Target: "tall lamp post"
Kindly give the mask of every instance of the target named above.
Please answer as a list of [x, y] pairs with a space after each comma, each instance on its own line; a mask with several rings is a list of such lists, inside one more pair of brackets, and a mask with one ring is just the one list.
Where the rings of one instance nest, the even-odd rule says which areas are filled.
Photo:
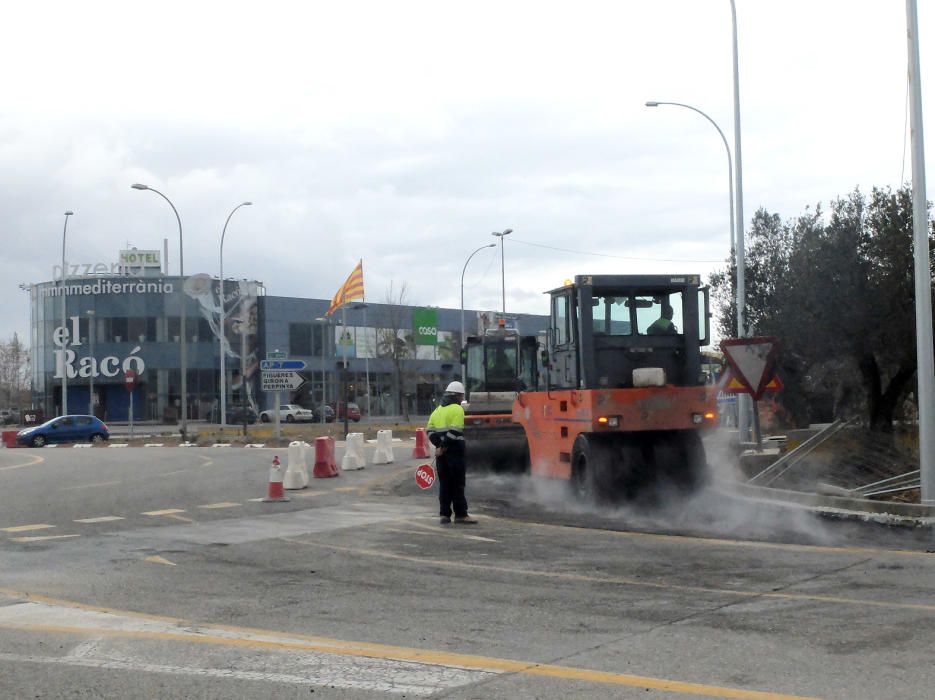
[[[371, 423], [371, 400], [369, 368], [369, 347], [364, 355], [365, 363], [365, 373], [367, 393], [367, 424]], [[358, 303], [351, 308], [363, 311], [363, 324], [365, 335], [368, 331], [367, 320], [367, 303]], [[344, 411], [347, 412], [347, 407]]]
[[[739, 86], [739, 67], [736, 12], [735, 1], [730, 0], [732, 23], [733, 104], [734, 110], [734, 142], [735, 182], [736, 191], [735, 204], [736, 211], [735, 222], [736, 229], [735, 238], [737, 265], [737, 289], [736, 293], [738, 314], [738, 337], [749, 337], [745, 316], [745, 254], [742, 173], [742, 157]], [[740, 394], [738, 398], [738, 424], [740, 441], [749, 441], [750, 423], [752, 409], [750, 395]]]
[[[66, 280], [67, 275], [65, 253], [65, 247], [68, 221], [73, 212], [69, 210], [64, 213], [65, 218], [64, 223], [62, 242], [62, 285], [61, 289], [62, 303], [62, 327], [67, 329], [66, 304], [66, 293], [67, 289]], [[62, 408], [61, 415], [67, 415], [67, 372], [63, 366], [61, 383], [62, 391]]]
[[327, 345], [327, 340], [325, 328], [330, 326], [330, 320], [325, 317], [317, 317], [315, 320], [321, 324], [321, 363], [322, 396], [320, 410], [320, 422], [323, 426], [326, 422], [326, 416], [327, 398], [325, 374], [326, 374], [325, 360]]
[[502, 311], [505, 317], [505, 278], [504, 255], [504, 249], [503, 244], [505, 236], [509, 234], [513, 231], [510, 227], [501, 232], [492, 232], [492, 235], [500, 239], [501, 257], [501, 272], [502, 294]]
[[222, 426], [226, 425], [226, 405], [227, 401], [226, 382], [226, 350], [227, 346], [225, 321], [226, 313], [226, 299], [224, 291], [223, 258], [223, 249], [227, 226], [232, 216], [240, 207], [253, 205], [248, 201], [238, 205], [231, 211], [226, 220], [222, 232], [219, 254], [219, 263], [220, 271], [219, 280], [220, 314], [220, 330], [219, 334], [220, 356], [220, 421]]
[[89, 415], [95, 415], [94, 410], [94, 377], [93, 370], [96, 364], [93, 362], [94, 354], [95, 326], [95, 310], [88, 310], [87, 313], [89, 321], [89, 356], [92, 360], [91, 367], [92, 371], [89, 375]]
[[[461, 281], [461, 298], [460, 321], [460, 341], [462, 350], [465, 345], [464, 299], [464, 277], [467, 265], [473, 257], [475, 255], [482, 250], [492, 247], [496, 247], [496, 243], [492, 243], [480, 247], [475, 250], [469, 255], [462, 268]], [[464, 365], [462, 363], [461, 374], [462, 383], [466, 382], [466, 374]]]
[[[180, 361], [181, 383], [181, 438], [183, 442], [187, 441], [187, 410], [188, 406], [187, 387], [187, 353], [186, 330], [186, 307], [184, 290], [180, 295]], [[179, 231], [179, 274], [184, 288], [183, 234], [181, 221], [177, 209], [168, 197], [159, 191], [144, 184], [136, 183], [130, 187], [137, 190], [146, 190], [151, 191], [163, 198], [171, 207], [177, 219]]]
[[[729, 145], [723, 132], [718, 125], [711, 117], [701, 110], [690, 105], [676, 102], [647, 101], [644, 106], [651, 107], [656, 107], [662, 105], [666, 105], [682, 107], [693, 111], [705, 118], [717, 131], [724, 145], [727, 157], [729, 184], [728, 182], [730, 225], [731, 257], [733, 259], [735, 255], [735, 245], [734, 238], [735, 232], [733, 183], [733, 167], [732, 158]], [[738, 329], [740, 324], [740, 317], [741, 309], [737, 306], [737, 315]]]

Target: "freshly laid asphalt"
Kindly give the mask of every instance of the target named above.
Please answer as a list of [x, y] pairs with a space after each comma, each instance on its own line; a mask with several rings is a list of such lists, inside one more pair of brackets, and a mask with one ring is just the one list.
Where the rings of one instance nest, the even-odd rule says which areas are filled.
[[717, 489], [651, 509], [632, 506], [596, 510], [571, 501], [563, 485], [515, 475], [470, 474], [467, 489], [478, 526], [438, 526], [434, 493], [415, 486], [411, 443], [401, 443], [395, 462], [312, 482], [285, 503], [263, 503], [271, 458], [284, 450], [219, 448], [1, 450], [0, 458], [0, 697], [411, 697], [490, 698], [722, 697], [929, 698], [935, 679], [929, 652], [935, 641], [935, 565], [930, 531], [828, 520], [801, 509], [757, 502]]

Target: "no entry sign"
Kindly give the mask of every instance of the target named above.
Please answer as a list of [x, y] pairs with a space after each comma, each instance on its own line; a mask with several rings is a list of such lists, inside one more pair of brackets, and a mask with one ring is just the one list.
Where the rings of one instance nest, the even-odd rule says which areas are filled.
[[417, 468], [415, 476], [416, 484], [423, 490], [431, 488], [436, 478], [435, 472], [430, 464], [423, 464], [418, 467]]

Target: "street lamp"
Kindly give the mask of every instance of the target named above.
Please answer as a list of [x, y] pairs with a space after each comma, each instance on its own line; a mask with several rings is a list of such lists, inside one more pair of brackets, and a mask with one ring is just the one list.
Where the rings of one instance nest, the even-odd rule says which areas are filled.
[[[464, 277], [467, 265], [476, 253], [487, 248], [496, 247], [496, 243], [492, 243], [480, 247], [475, 250], [469, 255], [462, 268], [461, 283], [461, 299], [460, 322], [460, 341], [461, 347], [463, 350], [465, 343], [464, 305]], [[463, 363], [461, 372], [462, 382], [465, 383], [465, 369]], [[508, 229], [501, 237], [507, 233], [509, 233]]]
[[220, 243], [219, 260], [220, 273], [219, 278], [220, 320], [219, 342], [220, 346], [220, 421], [222, 426], [226, 425], [226, 402], [227, 398], [226, 385], [226, 329], [225, 325], [226, 311], [226, 298], [224, 292], [223, 257], [223, 249], [227, 226], [232, 216], [240, 207], [253, 205], [248, 201], [236, 206], [229, 214], [222, 230], [222, 234]]
[[326, 421], [326, 408], [327, 404], [325, 372], [326, 373], [325, 365], [326, 345], [327, 345], [326, 338], [325, 327], [330, 325], [330, 319], [326, 317], [318, 317], [314, 319], [322, 324], [321, 329], [321, 370], [322, 396], [320, 410], [320, 422], [323, 426]]
[[502, 310], [505, 317], [505, 283], [504, 252], [503, 245], [504, 237], [513, 231], [510, 227], [501, 232], [492, 232], [492, 235], [500, 239], [501, 257], [501, 270], [502, 292]]
[[[647, 101], [644, 106], [651, 107], [656, 107], [662, 105], [668, 105], [682, 107], [693, 111], [701, 115], [711, 123], [717, 131], [724, 145], [726, 151], [727, 157], [729, 181], [729, 202], [730, 224], [731, 258], [733, 259], [735, 254], [734, 231], [735, 233], [733, 190], [734, 185], [733, 180], [733, 167], [730, 149], [724, 133], [713, 119], [703, 111], [690, 105], [676, 102]], [[738, 328], [740, 323], [740, 314], [741, 310], [738, 306], [737, 311], [738, 317]]]
[[[364, 352], [365, 366], [365, 371], [367, 394], [367, 424], [371, 423], [371, 419], [370, 415], [371, 408], [369, 366], [369, 348]], [[365, 335], [368, 331], [366, 310], [368, 308], [366, 303], [358, 303], [351, 308], [363, 311], [363, 324]], [[345, 413], [347, 413], [347, 407], [345, 407]]]
[[[67, 289], [66, 282], [66, 273], [65, 247], [68, 219], [74, 214], [70, 209], [64, 213], [65, 218], [64, 223], [62, 242], [62, 285], [61, 289], [62, 303], [62, 327], [67, 329], [66, 306], [66, 293]], [[62, 411], [61, 415], [67, 415], [67, 370], [63, 366], [62, 379]]]
[[95, 314], [95, 310], [88, 310], [87, 314], [89, 318], [89, 357], [91, 358], [89, 378], [89, 415], [95, 415], [94, 410], [94, 376], [95, 364], [94, 360]]
[[[184, 290], [180, 295], [180, 360], [181, 382], [181, 438], [183, 442], [187, 441], [187, 354], [186, 331], [186, 306]], [[171, 207], [177, 219], [179, 230], [179, 274], [184, 289], [183, 231], [181, 221], [177, 210], [169, 198], [159, 191], [144, 184], [135, 183], [130, 187], [137, 190], [149, 190], [162, 197]]]

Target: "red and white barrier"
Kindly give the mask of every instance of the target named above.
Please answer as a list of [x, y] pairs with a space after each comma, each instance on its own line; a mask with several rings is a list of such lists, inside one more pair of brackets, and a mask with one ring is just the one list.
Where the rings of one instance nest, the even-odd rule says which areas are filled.
[[416, 443], [412, 453], [412, 458], [414, 459], [431, 458], [431, 453], [425, 429], [421, 428], [418, 428], [415, 435]]
[[268, 492], [266, 497], [261, 500], [264, 502], [278, 502], [289, 501], [290, 499], [286, 497], [283, 488], [283, 474], [278, 456], [274, 456], [269, 474]]
[[388, 430], [379, 430], [377, 433], [376, 448], [374, 453], [373, 464], [386, 464], [394, 462], [394, 458], [392, 444], [392, 431]]
[[315, 439], [315, 463], [313, 469], [313, 478], [327, 478], [339, 476], [335, 455], [335, 440], [331, 437], [320, 437]]
[[290, 490], [297, 490], [307, 488], [309, 483], [306, 461], [306, 453], [309, 446], [307, 443], [300, 441], [294, 441], [289, 444], [288, 459], [288, 464], [283, 483], [285, 489]]

